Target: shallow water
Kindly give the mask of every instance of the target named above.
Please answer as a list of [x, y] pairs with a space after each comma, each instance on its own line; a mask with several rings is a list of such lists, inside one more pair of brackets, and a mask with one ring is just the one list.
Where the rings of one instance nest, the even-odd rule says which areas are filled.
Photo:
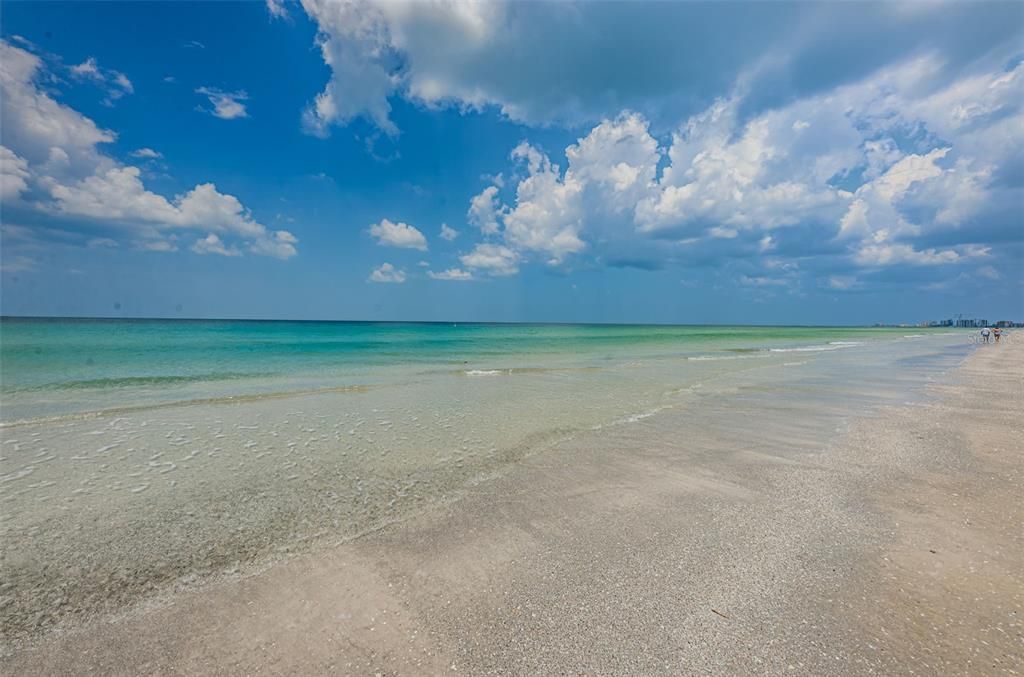
[[2, 337], [4, 426], [0, 430], [0, 536], [4, 540], [2, 615], [5, 636], [37, 631], [74, 615], [119, 607], [167, 584], [180, 583], [321, 543], [342, 541], [410, 514], [426, 504], [458, 498], [460, 491], [510, 467], [519, 458], [564, 444], [616, 444], [626, 453], [635, 445], [677, 446], [698, 438], [719, 440], [713, 449], [746, 448], [781, 454], [823, 447], [848, 418], [916, 396], [923, 385], [960, 361], [972, 349], [964, 335], [936, 333], [908, 339], [906, 330], [767, 329], [756, 328], [373, 325], [282, 323], [61, 323], [4, 321]]
[[592, 325], [537, 325], [398, 323], [197, 321], [137, 320], [51, 320], [7, 318], [0, 321], [0, 393], [3, 397], [2, 422], [126, 407], [359, 386], [400, 384], [450, 372], [474, 376], [492, 375], [512, 369], [514, 374], [532, 371], [622, 367], [636, 360], [691, 358], [695, 360], [755, 357], [766, 351], [812, 352], [841, 350], [862, 342], [898, 338], [908, 333], [905, 329]]

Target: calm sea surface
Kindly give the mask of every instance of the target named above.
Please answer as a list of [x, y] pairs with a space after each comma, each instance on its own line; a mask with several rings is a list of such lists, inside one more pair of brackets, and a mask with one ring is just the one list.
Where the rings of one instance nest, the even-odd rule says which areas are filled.
[[110, 409], [225, 397], [269, 395], [332, 388], [392, 384], [449, 374], [484, 375], [494, 371], [622, 367], [623, 360], [690, 360], [771, 355], [772, 351], [816, 352], [838, 350], [859, 343], [897, 339], [916, 332], [900, 329], [765, 327], [455, 324], [324, 322], [294, 322], [4, 319], [0, 324], [0, 394], [3, 398], [3, 422]]
[[530, 454], [602, 448], [624, 456], [655, 445], [669, 453], [734, 454], [746, 449], [782, 456], [824, 452], [848, 420], [884, 405], [912, 400], [973, 350], [967, 334], [902, 329], [245, 322], [3, 319], [0, 323], [0, 573], [0, 638], [38, 633], [70, 617], [121, 608], [155, 593], [292, 552], [350, 539], [484, 483]]

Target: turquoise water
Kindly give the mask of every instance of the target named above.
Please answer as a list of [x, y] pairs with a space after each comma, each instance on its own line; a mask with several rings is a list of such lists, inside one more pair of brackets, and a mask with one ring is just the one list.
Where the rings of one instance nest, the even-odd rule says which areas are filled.
[[0, 322], [0, 392], [4, 406], [0, 420], [11, 421], [115, 408], [210, 398], [258, 395], [389, 383], [444, 370], [485, 371], [496, 370], [601, 367], [618, 359], [707, 357], [737, 355], [790, 348], [821, 349], [906, 335], [908, 329], [691, 326], [545, 325], [401, 323], [128, 320], [5, 319]]
[[626, 458], [638, 450], [657, 448], [668, 454], [734, 455], [751, 451], [782, 456], [824, 453], [846, 422], [884, 405], [910, 400], [974, 349], [965, 333], [903, 329], [239, 322], [16, 320], [0, 321], [0, 499], [1, 639], [38, 633], [72, 617], [125, 607], [162, 590], [354, 538], [470, 491], [485, 490], [489, 479], [533, 455], [604, 449]]

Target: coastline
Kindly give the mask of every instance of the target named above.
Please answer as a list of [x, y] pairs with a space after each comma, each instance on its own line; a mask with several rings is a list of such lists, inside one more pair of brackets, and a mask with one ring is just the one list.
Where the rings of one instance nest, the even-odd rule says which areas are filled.
[[758, 443], [760, 430], [710, 430], [678, 422], [679, 412], [645, 418], [645, 448], [630, 447], [630, 430], [608, 430], [600, 449], [574, 443], [527, 457], [506, 473], [481, 482], [456, 501], [440, 503], [411, 519], [326, 551], [285, 559], [257, 572], [206, 584], [124, 613], [46, 637], [3, 660], [12, 671], [24, 674], [99, 671], [116, 673], [243, 672], [435, 673], [672, 672], [975, 671], [996, 672], [1020, 663], [1024, 607], [1022, 574], [1021, 495], [1022, 345], [1010, 341], [976, 350], [958, 369], [930, 388], [932, 398], [910, 404], [896, 404], [854, 422], [826, 448], [802, 442], [801, 420], [783, 418], [765, 439], [789, 439], [789, 449]]

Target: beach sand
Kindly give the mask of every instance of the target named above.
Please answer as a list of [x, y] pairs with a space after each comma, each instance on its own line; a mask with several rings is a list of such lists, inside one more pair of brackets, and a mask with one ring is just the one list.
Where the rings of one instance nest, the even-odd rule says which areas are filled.
[[771, 429], [743, 420], [741, 398], [731, 402], [732, 425], [716, 424], [714, 410], [645, 418], [641, 448], [630, 426], [610, 427], [597, 448], [577, 441], [528, 457], [503, 474], [481, 482], [464, 495], [353, 542], [169, 593], [116, 616], [98, 618], [13, 648], [0, 665], [6, 674], [155, 674], [198, 673], [255, 674], [652, 674], [1024, 673], [1024, 342], [979, 347], [959, 368], [930, 387], [927, 399], [890, 406], [850, 423], [825, 448], [804, 430], [798, 411], [782, 411]]

